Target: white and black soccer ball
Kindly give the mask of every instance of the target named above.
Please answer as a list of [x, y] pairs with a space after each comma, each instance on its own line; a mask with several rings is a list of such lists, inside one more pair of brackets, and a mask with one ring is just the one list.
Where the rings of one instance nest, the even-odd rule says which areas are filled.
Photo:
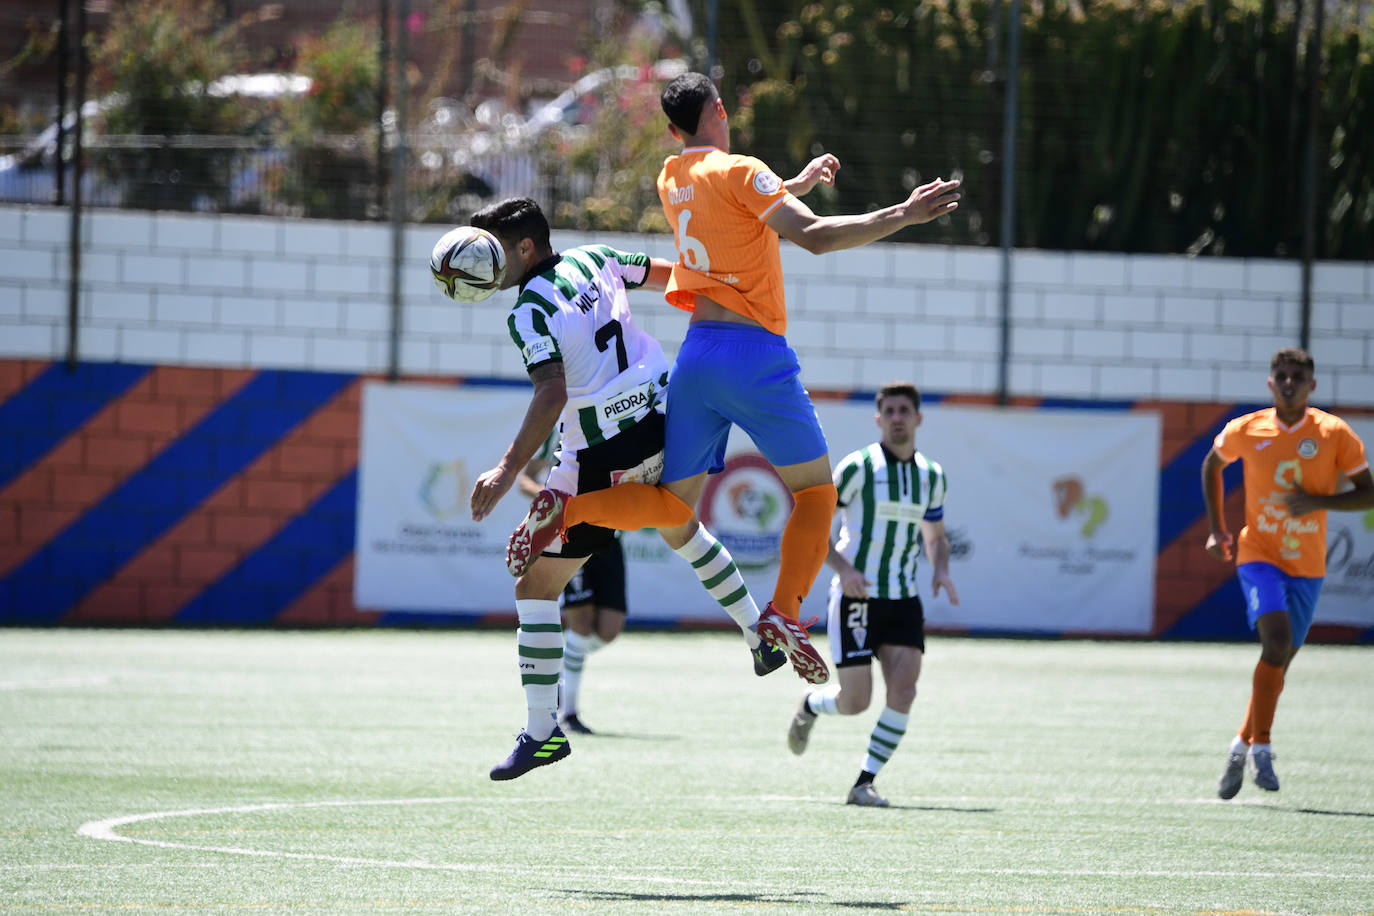
[[490, 297], [500, 285], [505, 269], [504, 249], [496, 237], [486, 230], [471, 226], [459, 226], [446, 233], [436, 244], [431, 255], [430, 267], [433, 278], [440, 291], [449, 298], [463, 302], [478, 302]]

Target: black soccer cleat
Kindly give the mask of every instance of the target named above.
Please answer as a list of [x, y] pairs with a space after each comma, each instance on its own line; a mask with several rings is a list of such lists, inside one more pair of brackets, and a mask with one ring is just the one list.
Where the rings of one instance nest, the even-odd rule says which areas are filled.
[[759, 646], [751, 650], [755, 675], [762, 677], [787, 664], [788, 659], [786, 653], [780, 649], [761, 640]]
[[594, 731], [581, 722], [576, 713], [572, 713], [563, 717], [561, 721], [561, 727], [568, 732], [586, 735], [593, 735]]
[[553, 763], [570, 755], [571, 749], [566, 737], [560, 729], [555, 727], [550, 737], [541, 741], [535, 740], [526, 732], [522, 731], [518, 737], [516, 747], [508, 757], [490, 771], [490, 778], [497, 781], [517, 778], [535, 768]]

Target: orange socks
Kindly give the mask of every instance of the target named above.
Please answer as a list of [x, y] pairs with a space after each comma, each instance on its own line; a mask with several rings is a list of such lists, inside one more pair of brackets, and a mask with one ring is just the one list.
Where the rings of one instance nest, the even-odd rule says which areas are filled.
[[798, 618], [802, 600], [810, 590], [823, 565], [828, 552], [830, 532], [838, 496], [833, 484], [827, 483], [794, 492], [795, 506], [782, 534], [780, 567], [773, 602], [776, 609], [785, 616], [794, 619]]
[[619, 485], [571, 497], [567, 502], [564, 517], [565, 529], [581, 522], [621, 530], [638, 530], [642, 528], [670, 528], [685, 524], [693, 516], [693, 509], [666, 489], [645, 484], [633, 483]]
[[1271, 740], [1271, 730], [1279, 697], [1284, 685], [1284, 669], [1259, 660], [1256, 665], [1253, 677], [1250, 707], [1240, 733], [1241, 737], [1253, 744], [1269, 744]]

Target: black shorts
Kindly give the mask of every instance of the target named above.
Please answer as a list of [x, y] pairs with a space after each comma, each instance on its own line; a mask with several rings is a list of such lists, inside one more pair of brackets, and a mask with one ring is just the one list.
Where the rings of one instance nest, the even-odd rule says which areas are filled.
[[837, 602], [832, 594], [828, 628], [832, 658], [837, 668], [870, 664], [879, 647], [883, 645], [911, 646], [925, 652], [923, 607], [918, 597], [900, 599], [852, 598], [839, 593]]
[[[656, 475], [652, 482], [656, 484], [661, 476], [662, 458], [664, 446], [664, 415], [652, 411], [631, 428], [597, 445], [578, 450], [576, 454], [577, 476], [577, 494], [610, 488], [614, 472], [639, 468], [657, 458]], [[587, 557], [611, 547], [616, 541], [616, 530], [583, 523], [568, 528], [565, 542], [560, 545], [557, 541], [541, 555], [568, 558]]]
[[625, 613], [627, 605], [624, 555], [619, 538], [613, 538], [611, 546], [590, 556], [587, 561], [574, 575], [563, 590], [564, 607], [589, 604], [601, 609]]

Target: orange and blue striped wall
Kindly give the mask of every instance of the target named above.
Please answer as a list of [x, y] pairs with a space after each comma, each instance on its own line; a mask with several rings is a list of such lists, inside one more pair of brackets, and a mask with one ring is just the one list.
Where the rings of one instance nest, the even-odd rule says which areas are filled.
[[[86, 363], [69, 372], [63, 364], [0, 359], [0, 623], [10, 625], [360, 626], [477, 624], [512, 620], [512, 608], [439, 615], [354, 607], [352, 594], [361, 375], [281, 370], [252, 370]], [[1163, 417], [1155, 636], [1180, 639], [1250, 639], [1232, 569], [1203, 554], [1206, 527], [1198, 471], [1214, 436], [1227, 419], [1262, 405], [1020, 399], [1018, 406], [1157, 411]], [[1321, 641], [1374, 642], [1374, 630], [1323, 626], [1313, 636]], [[1228, 468], [1226, 512], [1237, 531], [1241, 513], [1239, 475]], [[988, 403], [988, 398], [932, 395], [929, 402]], [[509, 384], [493, 380], [452, 380], [468, 384]], [[870, 392], [832, 396], [868, 400]]]

